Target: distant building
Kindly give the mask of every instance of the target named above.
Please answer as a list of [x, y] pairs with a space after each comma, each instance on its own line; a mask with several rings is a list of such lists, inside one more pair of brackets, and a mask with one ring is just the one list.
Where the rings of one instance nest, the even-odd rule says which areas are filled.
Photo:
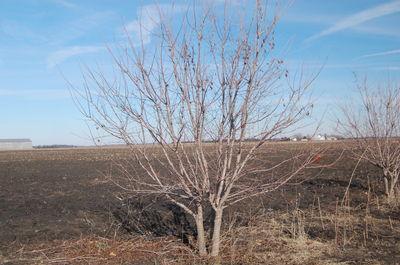
[[339, 139], [338, 138], [333, 136], [329, 136], [328, 138], [327, 136], [327, 140], [331, 141], [335, 141]]
[[32, 149], [32, 141], [29, 139], [0, 139], [0, 151], [3, 150], [19, 150]]
[[311, 140], [316, 141], [325, 141], [326, 139], [326, 137], [322, 135], [316, 135], [312, 137]]

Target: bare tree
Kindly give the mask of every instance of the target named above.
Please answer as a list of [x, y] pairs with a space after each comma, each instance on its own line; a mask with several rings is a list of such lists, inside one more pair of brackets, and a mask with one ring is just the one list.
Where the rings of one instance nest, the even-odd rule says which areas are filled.
[[370, 87], [365, 79], [357, 84], [357, 88], [360, 94], [361, 102], [356, 101], [353, 105], [341, 107], [342, 117], [338, 122], [343, 134], [347, 137], [354, 139], [357, 145], [353, 150], [358, 159], [360, 158], [367, 161], [381, 169], [383, 174], [383, 181], [385, 189], [385, 193], [390, 203], [396, 196], [396, 189], [398, 189], [398, 181], [400, 173], [400, 90], [399, 85], [387, 84], [383, 86]]
[[[295, 78], [291, 78], [282, 61], [274, 56], [275, 44], [274, 32], [278, 19], [278, 13], [269, 11], [269, 6], [257, 0], [251, 12], [245, 11], [242, 17], [237, 10], [232, 11], [227, 3], [221, 11], [213, 6], [201, 8], [195, 4], [186, 7], [180, 20], [167, 18], [160, 7], [158, 11], [159, 17], [154, 19], [159, 25], [152, 43], [147, 45], [143, 41], [137, 42], [130, 38], [128, 47], [117, 54], [109, 49], [116, 64], [116, 74], [111, 78], [103, 72], [89, 69], [85, 72], [84, 90], [75, 89], [77, 104], [84, 115], [106, 133], [123, 141], [131, 147], [130, 151], [134, 158], [130, 168], [141, 168], [135, 174], [126, 169], [125, 182], [115, 182], [130, 194], [152, 194], [160, 196], [180, 207], [196, 221], [198, 251], [201, 256], [219, 257], [222, 217], [225, 208], [248, 198], [272, 191], [285, 184], [301, 170], [314, 161], [312, 155], [302, 153], [273, 164], [260, 161], [260, 154], [271, 138], [286, 132], [291, 132], [309, 115], [312, 108], [308, 96], [308, 91], [315, 76], [307, 79], [301, 71]], [[204, 225], [204, 210], [209, 205], [215, 213], [209, 249]], [[274, 168], [284, 166], [289, 169], [285, 174], [274, 175]]]

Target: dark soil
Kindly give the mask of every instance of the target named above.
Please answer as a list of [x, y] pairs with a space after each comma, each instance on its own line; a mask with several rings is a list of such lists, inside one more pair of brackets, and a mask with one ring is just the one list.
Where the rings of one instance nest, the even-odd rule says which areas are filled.
[[[110, 206], [114, 199], [111, 193], [112, 186], [101, 182], [103, 172], [110, 167], [105, 163], [106, 155], [103, 160], [96, 155], [98, 151], [89, 150], [41, 150], [14, 152], [0, 152], [0, 177], [1, 181], [0, 192], [0, 241], [3, 246], [14, 242], [25, 243], [44, 240], [65, 239], [92, 232], [103, 233], [109, 224]], [[96, 231], [92, 231], [92, 227], [89, 222], [94, 223]]]
[[[109, 236], [116, 232], [145, 235], [150, 237], [165, 236], [174, 236], [186, 243], [190, 241], [190, 237], [196, 235], [192, 220], [178, 208], [161, 200], [149, 197], [143, 198], [118, 199], [119, 188], [105, 181], [105, 176], [112, 171], [112, 161], [124, 158], [128, 149], [51, 149], [13, 152], [0, 152], [0, 254], [6, 255], [25, 244], [32, 244], [77, 238], [87, 235]], [[375, 221], [373, 234], [366, 240], [370, 243], [364, 245], [362, 236], [365, 228], [361, 225], [351, 226], [360, 233], [350, 240], [337, 259], [355, 264], [364, 263], [373, 260], [386, 264], [396, 264], [400, 259], [400, 235], [399, 231], [400, 215], [398, 208], [382, 210], [372, 206], [371, 201], [383, 200], [380, 182], [380, 171], [362, 162], [356, 171], [350, 184], [349, 180], [356, 163], [346, 154], [330, 168], [309, 170], [296, 184], [292, 183], [262, 197], [246, 201], [226, 211], [225, 219], [230, 220], [239, 215], [235, 222], [240, 225], [246, 225], [250, 218], [259, 212], [274, 212], [278, 215], [298, 208], [318, 216], [318, 212], [323, 212], [326, 216], [337, 213], [345, 191], [349, 184], [350, 198], [347, 203], [355, 216], [364, 218], [366, 210]], [[326, 241], [338, 241], [338, 233], [327, 220], [324, 227], [314, 224], [316, 219], [312, 217], [306, 227], [306, 231], [310, 238]], [[339, 144], [322, 159], [331, 162], [341, 155], [342, 149]], [[285, 145], [277, 145], [277, 152], [282, 149]], [[367, 209], [370, 202], [371, 210]], [[392, 228], [388, 230], [389, 222]]]

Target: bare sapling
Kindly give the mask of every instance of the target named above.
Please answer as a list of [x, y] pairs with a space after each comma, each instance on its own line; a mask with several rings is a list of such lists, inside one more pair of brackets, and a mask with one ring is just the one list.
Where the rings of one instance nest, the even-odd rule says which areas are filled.
[[389, 202], [394, 202], [396, 198], [397, 194], [400, 171], [400, 88], [399, 84], [386, 84], [373, 87], [369, 86], [366, 79], [365, 79], [357, 85], [361, 101], [358, 105], [344, 106], [340, 109], [343, 117], [339, 121], [339, 126], [345, 136], [354, 140], [357, 146], [352, 150], [357, 159], [361, 159], [370, 163], [381, 169], [382, 175], [382, 183], [384, 187], [385, 194]]
[[[315, 76], [306, 77], [300, 70], [294, 78], [287, 70], [283, 61], [275, 56], [275, 30], [279, 17], [272, 7], [260, 1], [247, 5], [243, 14], [227, 3], [222, 8], [212, 5], [200, 8], [195, 1], [192, 5], [175, 7], [181, 9], [182, 16], [168, 17], [162, 8], [158, 9], [158, 17], [153, 19], [158, 25], [150, 44], [129, 38], [127, 47], [118, 52], [110, 50], [115, 66], [114, 75], [91, 69], [85, 71], [83, 89], [74, 89], [75, 98], [78, 106], [87, 119], [102, 131], [128, 145], [132, 159], [129, 165], [124, 168], [124, 178], [114, 178], [115, 183], [129, 194], [155, 195], [178, 206], [194, 219], [197, 231], [197, 246], [200, 256], [220, 256], [221, 233], [224, 209], [246, 199], [273, 191], [284, 185], [314, 161], [315, 155], [308, 151], [298, 152], [290, 158], [267, 164], [261, 156], [271, 144], [270, 140], [285, 133], [292, 133], [310, 114], [312, 107], [309, 97], [309, 90]], [[215, 212], [210, 239], [204, 225], [205, 211], [209, 207]], [[277, 174], [277, 167], [286, 167], [285, 173]]]

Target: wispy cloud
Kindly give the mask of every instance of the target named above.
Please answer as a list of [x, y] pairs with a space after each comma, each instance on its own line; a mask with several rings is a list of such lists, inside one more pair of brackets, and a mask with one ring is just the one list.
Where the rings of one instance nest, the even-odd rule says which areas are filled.
[[31, 100], [46, 100], [65, 99], [70, 98], [70, 94], [68, 90], [56, 89], [0, 89], [0, 95], [2, 98], [9, 97], [24, 99]]
[[[330, 14], [318, 14], [310, 16], [308, 13], [303, 14], [300, 12], [292, 12], [287, 15], [283, 16], [282, 20], [286, 22], [293, 23], [312, 24], [322, 26], [328, 26], [333, 24], [340, 18], [336, 15]], [[400, 36], [400, 32], [395, 25], [388, 26], [388, 25], [384, 26], [372, 25], [367, 23], [363, 23], [353, 27], [350, 30], [361, 33], [377, 35], [392, 37], [399, 38]]]
[[400, 54], [400, 49], [394, 49], [396, 50], [391, 50], [382, 52], [367, 54], [360, 57], [358, 59], [370, 58], [372, 57], [385, 56], [389, 55]]
[[69, 8], [76, 8], [77, 6], [76, 4], [71, 2], [72, 1], [64, 0], [53, 0], [51, 1], [59, 5]]
[[357, 32], [359, 32], [369, 34], [385, 36], [397, 38], [400, 38], [400, 32], [397, 27], [398, 26], [391, 27], [385, 26], [387, 27], [382, 26], [364, 25], [360, 25], [353, 28], [351, 29]]
[[365, 22], [384, 16], [395, 13], [400, 12], [400, 1], [396, 0], [388, 3], [383, 4], [367, 9], [344, 18], [338, 21], [333, 25], [324, 30], [317, 34], [310, 37], [305, 41], [311, 41], [319, 38], [325, 36], [341, 31], [351, 28], [355, 27]]
[[249, 1], [243, 0], [202, 0], [203, 3], [208, 5], [213, 4], [225, 4], [233, 6], [244, 5], [249, 4]]
[[49, 55], [47, 59], [47, 64], [48, 68], [52, 68], [66, 60], [70, 58], [75, 56], [89, 53], [93, 53], [101, 51], [105, 49], [105, 47], [99, 46], [72, 46], [54, 52]]
[[310, 15], [309, 13], [299, 12], [295, 10], [290, 12], [282, 17], [281, 21], [293, 23], [312, 24], [316, 24], [326, 26], [333, 24], [338, 18], [338, 16], [337, 15], [329, 14], [316, 14]]
[[93, 12], [88, 15], [69, 22], [69, 23], [65, 24], [64, 29], [60, 31], [56, 28], [58, 31], [51, 34], [52, 36], [49, 45], [63, 45], [66, 43], [79, 38], [88, 34], [92, 30], [101, 26], [106, 27], [108, 22], [115, 18], [116, 14], [111, 11], [106, 11], [102, 12]]
[[15, 40], [24, 40], [25, 42], [36, 43], [43, 43], [47, 41], [47, 38], [38, 34], [28, 26], [21, 23], [17, 21], [11, 20], [6, 20], [2, 19], [4, 20], [0, 20], [0, 33], [3, 33], [9, 37]]
[[331, 70], [343, 70], [347, 72], [358, 71], [356, 72], [362, 71], [360, 72], [373, 71], [396, 71], [400, 70], [400, 66], [395, 65], [391, 65], [386, 62], [377, 62], [373, 61], [369, 62], [359, 62], [353, 61], [345, 62], [327, 63], [326, 61], [316, 60], [306, 60], [308, 61], [300, 60], [287, 60], [286, 63], [289, 70], [294, 71], [298, 70], [301, 64], [303, 70], [310, 70], [313, 72], [318, 71], [322, 69], [322, 71]]
[[138, 18], [132, 21], [128, 22], [122, 31], [126, 32], [132, 36], [134, 41], [143, 42], [144, 45], [150, 43], [151, 39], [151, 35], [153, 31], [157, 28], [161, 21], [161, 16], [168, 14], [170, 15], [178, 13], [183, 11], [187, 9], [187, 6], [183, 5], [153, 4], [142, 6], [137, 12], [137, 16]]
[[374, 70], [381, 71], [386, 71], [384, 72], [391, 71], [400, 71], [400, 66], [388, 66], [384, 67], [378, 67], [374, 68]]

